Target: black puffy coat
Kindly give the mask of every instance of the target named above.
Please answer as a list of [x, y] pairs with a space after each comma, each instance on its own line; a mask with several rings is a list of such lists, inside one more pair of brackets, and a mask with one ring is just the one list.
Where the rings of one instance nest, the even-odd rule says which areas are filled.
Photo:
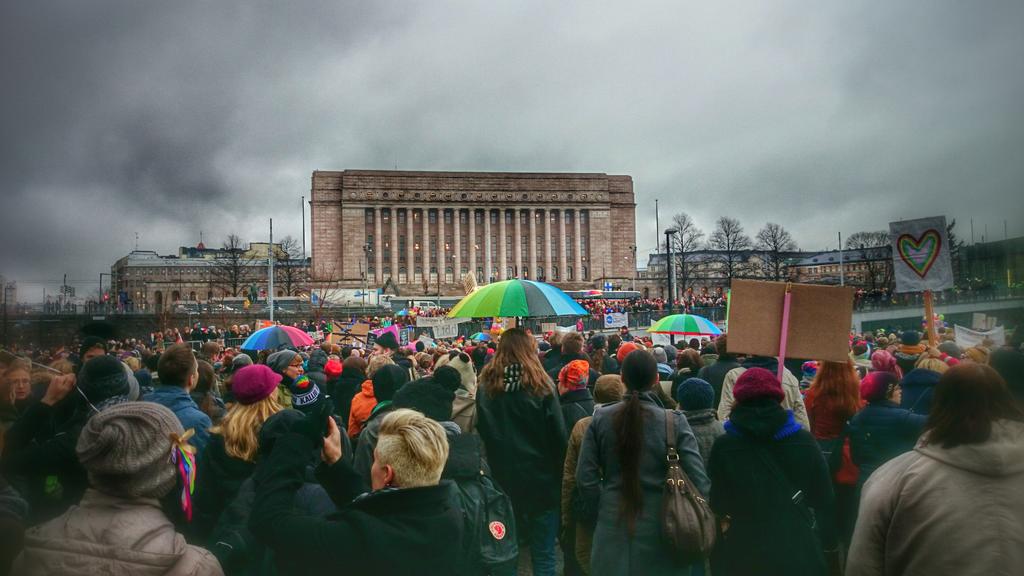
[[586, 388], [567, 392], [559, 397], [559, 401], [562, 414], [565, 424], [565, 429], [571, 431], [575, 425], [577, 421], [585, 417], [593, 415], [595, 408], [595, 403], [591, 391]]
[[540, 512], [559, 508], [562, 472], [568, 437], [557, 393], [549, 382], [550, 391], [542, 396], [536, 396], [521, 388], [510, 392], [500, 391], [493, 393], [484, 386], [477, 392], [477, 431], [484, 441], [488, 460], [498, 483], [511, 499], [517, 514]]
[[322, 350], [318, 349], [311, 353], [307, 362], [304, 374], [321, 388], [326, 390], [326, 375], [324, 371], [325, 366], [328, 360], [328, 355]]
[[366, 488], [357, 473], [344, 460], [318, 471], [318, 479], [336, 504], [349, 503], [326, 519], [307, 517], [293, 507], [295, 494], [303, 484], [307, 456], [314, 448], [312, 441], [293, 432], [278, 440], [269, 458], [261, 462], [254, 476], [256, 494], [249, 522], [249, 530], [279, 556], [286, 557], [291, 569], [301, 574], [385, 574], [392, 576], [461, 573], [459, 564], [463, 548], [463, 519], [452, 484], [445, 481], [436, 486], [382, 490], [361, 495]]
[[[727, 433], [716, 440], [709, 459], [708, 470], [711, 482], [711, 506], [719, 518], [730, 517], [729, 528], [716, 544], [712, 557], [712, 572], [718, 576], [759, 574], [770, 575], [823, 575], [827, 571], [823, 551], [837, 547], [834, 494], [828, 468], [813, 436], [801, 428], [778, 403], [768, 400], [739, 404], [733, 409], [726, 427]], [[812, 529], [805, 506], [812, 508], [820, 533]]]
[[365, 374], [354, 370], [347, 370], [342, 372], [341, 376], [335, 381], [332, 387], [329, 382], [327, 392], [331, 396], [335, 409], [335, 413], [344, 424], [348, 422], [353, 397], [361, 390], [361, 385], [366, 379]]
[[852, 460], [859, 468], [858, 486], [863, 484], [869, 476], [883, 464], [897, 456], [913, 449], [927, 421], [927, 416], [912, 413], [892, 402], [884, 400], [870, 403], [852, 417], [849, 426], [849, 437]]
[[219, 434], [211, 434], [209, 442], [201, 453], [197, 467], [196, 485], [193, 497], [193, 520], [191, 530], [198, 544], [206, 543], [225, 508], [237, 495], [242, 485], [252, 474], [255, 468], [255, 463], [232, 457], [227, 454], [223, 436]]

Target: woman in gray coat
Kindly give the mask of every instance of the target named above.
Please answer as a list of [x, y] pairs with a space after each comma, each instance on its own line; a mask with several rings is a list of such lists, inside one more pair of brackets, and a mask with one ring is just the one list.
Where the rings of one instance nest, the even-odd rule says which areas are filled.
[[640, 575], [687, 574], [687, 567], [679, 565], [663, 541], [661, 533], [661, 503], [667, 468], [666, 417], [673, 417], [677, 448], [684, 470], [701, 493], [708, 495], [710, 486], [698, 448], [697, 442], [682, 412], [664, 410], [649, 391], [658, 384], [657, 364], [647, 351], [634, 351], [627, 356], [622, 365], [622, 378], [628, 390], [622, 401], [599, 408], [584, 436], [577, 473], [577, 484], [582, 503], [581, 518], [596, 519], [591, 559], [592, 575]]

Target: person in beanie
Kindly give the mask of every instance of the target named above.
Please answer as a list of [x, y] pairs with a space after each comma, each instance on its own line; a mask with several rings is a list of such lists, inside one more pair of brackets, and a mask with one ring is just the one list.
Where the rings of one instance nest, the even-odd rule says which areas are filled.
[[913, 370], [919, 358], [925, 353], [927, 349], [925, 345], [921, 344], [921, 334], [914, 330], [909, 330], [902, 333], [899, 338], [900, 344], [897, 350], [894, 354], [898, 365], [902, 372], [906, 374]]
[[76, 455], [88, 474], [89, 486], [80, 503], [58, 518], [26, 531], [24, 550], [16, 561], [14, 573], [27, 575], [132, 574], [191, 574], [202, 576], [223, 574], [218, 562], [209, 552], [188, 544], [164, 513], [159, 501], [188, 480], [180, 477], [178, 462], [191, 447], [183, 441], [184, 431], [178, 418], [166, 407], [152, 402], [127, 402], [110, 407], [90, 419], [83, 428], [76, 444]]
[[913, 413], [927, 416], [930, 410], [934, 389], [938, 383], [941, 376], [939, 372], [922, 368], [915, 368], [905, 373], [900, 382], [900, 387], [902, 392], [900, 406]]
[[82, 497], [88, 485], [85, 472], [75, 455], [75, 447], [82, 428], [90, 418], [107, 408], [127, 401], [130, 390], [129, 374], [124, 365], [115, 358], [104, 354], [90, 359], [77, 375], [71, 374], [54, 377], [50, 382], [41, 400], [30, 404], [23, 414], [4, 434], [4, 452], [0, 460], [0, 472], [9, 479], [20, 479], [25, 487], [22, 494], [30, 503], [30, 522], [36, 523], [50, 519], [61, 514]]
[[435, 366], [435, 377], [439, 369], [446, 366], [455, 370], [459, 377], [459, 386], [455, 393], [452, 410], [452, 419], [464, 433], [474, 433], [476, 429], [477, 412], [476, 408], [477, 378], [472, 360], [469, 355], [459, 351], [452, 351], [446, 356], [441, 356]]
[[676, 399], [678, 403], [678, 408], [683, 411], [697, 441], [699, 450], [702, 458], [707, 466], [714, 440], [725, 433], [722, 423], [717, 420], [717, 416], [713, 408], [714, 398], [714, 390], [708, 382], [698, 378], [690, 378], [680, 383], [676, 391]]
[[622, 401], [597, 410], [583, 437], [576, 474], [581, 519], [595, 524], [590, 565], [592, 575], [661, 575], [688, 574], [687, 566], [680, 565], [662, 538], [662, 501], [667, 465], [666, 419], [671, 417], [680, 464], [699, 493], [706, 497], [710, 488], [696, 440], [684, 415], [678, 411], [664, 409], [655, 400], [651, 389], [659, 385], [656, 361], [648, 351], [634, 351], [627, 356], [621, 366], [622, 378], [627, 391]]
[[210, 441], [200, 456], [194, 499], [195, 508], [192, 529], [197, 542], [206, 543], [224, 508], [238, 492], [241, 485], [253, 472], [258, 448], [258, 431], [265, 421], [284, 408], [279, 404], [277, 390], [282, 377], [264, 364], [252, 364], [239, 369], [232, 375], [232, 392], [236, 401], [228, 410], [221, 422], [210, 430]]
[[[580, 449], [583, 437], [594, 416], [587, 416], [577, 421], [571, 431], [563, 468], [561, 506], [561, 518], [562, 532], [559, 539], [563, 547], [570, 546], [575, 558], [575, 564], [583, 574], [589, 574], [593, 535], [593, 527], [579, 520], [576, 511], [581, 504], [578, 490], [576, 488], [576, 471], [578, 466]], [[626, 389], [619, 374], [605, 374], [598, 378], [594, 390], [594, 397], [597, 407], [621, 401]], [[566, 560], [566, 565], [570, 564], [570, 560]]]
[[590, 370], [588, 360], [572, 360], [565, 365], [558, 374], [558, 383], [559, 401], [566, 430], [571, 430], [578, 420], [584, 417], [593, 415], [594, 409], [594, 399], [587, 386]]
[[328, 363], [328, 355], [323, 349], [317, 349], [311, 353], [305, 367], [304, 374], [306, 376], [322, 389], [325, 389], [327, 378], [325, 371], [326, 364]]
[[858, 493], [870, 475], [883, 464], [904, 453], [913, 449], [926, 423], [927, 416], [913, 413], [900, 407], [902, 393], [897, 376], [890, 372], [870, 372], [862, 381], [860, 395], [868, 404], [850, 419], [849, 430], [850, 451], [853, 462], [860, 470], [857, 481]]
[[342, 363], [342, 370], [333, 387], [328, 390], [335, 408], [335, 414], [347, 429], [353, 398], [360, 390], [362, 384], [366, 379], [367, 362], [357, 355], [350, 354]]
[[292, 386], [300, 376], [304, 374], [303, 357], [293, 350], [284, 349], [267, 356], [266, 363], [272, 370], [282, 376], [281, 382], [278, 386], [278, 401], [284, 408], [290, 408], [292, 404], [292, 397], [293, 393]]
[[384, 366], [375, 372], [372, 378], [373, 392], [377, 402], [371, 411], [358, 438], [355, 448], [353, 467], [369, 483], [370, 471], [373, 460], [373, 450], [376, 445], [381, 421], [386, 414], [396, 409], [393, 405], [393, 399], [397, 391], [409, 382], [409, 372], [394, 363]]
[[731, 393], [735, 404], [724, 427], [726, 431], [713, 445], [708, 466], [711, 483], [711, 506], [722, 523], [724, 534], [719, 538], [711, 558], [712, 573], [718, 576], [761, 574], [797, 574], [810, 576], [839, 573], [839, 556], [832, 484], [827, 466], [814, 437], [797, 422], [792, 412], [781, 405], [786, 395], [774, 372], [761, 368], [750, 368], [738, 376]]
[[1019, 574], [1024, 563], [1024, 432], [1024, 412], [1013, 399], [1001, 377], [987, 365], [967, 364], [952, 368], [939, 379], [925, 431], [913, 450], [893, 459], [876, 470], [864, 485], [859, 515], [846, 567], [847, 576], [890, 576], [918, 574], [957, 574], [1002, 575]]
[[[443, 426], [417, 412], [401, 408], [383, 417], [371, 472], [371, 492], [367, 493], [359, 475], [342, 458], [341, 432], [331, 418], [326, 438], [318, 423], [296, 420], [276, 442], [268, 458], [261, 460], [253, 479], [257, 490], [248, 526], [256, 538], [274, 550], [275, 555], [286, 559], [290, 568], [299, 574], [376, 574], [392, 576], [460, 574], [459, 560], [463, 555], [464, 521], [454, 486], [440, 478], [450, 451]], [[309, 452], [320, 449], [323, 462], [317, 475], [332, 499], [342, 507], [339, 512], [326, 519], [306, 516], [294, 507], [294, 495], [303, 483]]]
[[[778, 358], [753, 356], [746, 359], [743, 365], [733, 369], [726, 374], [723, 383], [720, 402], [717, 410], [719, 420], [724, 422], [729, 419], [730, 412], [735, 401], [733, 388], [738, 378], [749, 368], [757, 367], [768, 371], [773, 374], [777, 373], [779, 366]], [[797, 422], [806, 430], [810, 430], [810, 423], [798, 380], [789, 370], [783, 367], [783, 375], [782, 388], [784, 392], [782, 407], [792, 412]]]

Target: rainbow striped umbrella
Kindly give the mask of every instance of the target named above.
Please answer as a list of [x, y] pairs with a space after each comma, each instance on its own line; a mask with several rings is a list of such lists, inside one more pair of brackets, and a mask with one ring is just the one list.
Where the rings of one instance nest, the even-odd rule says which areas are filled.
[[469, 294], [453, 307], [447, 316], [456, 318], [513, 317], [538, 317], [587, 315], [586, 311], [570, 297], [561, 290], [549, 284], [526, 280], [513, 279], [489, 284]]
[[689, 336], [716, 336], [722, 333], [720, 329], [713, 323], [707, 319], [701, 316], [688, 314], [675, 314], [664, 317], [648, 328], [646, 332], [670, 334]]
[[295, 327], [282, 325], [275, 325], [257, 331], [248, 337], [240, 348], [244, 350], [273, 350], [283, 346], [289, 346], [300, 347], [313, 345], [314, 341], [307, 333]]

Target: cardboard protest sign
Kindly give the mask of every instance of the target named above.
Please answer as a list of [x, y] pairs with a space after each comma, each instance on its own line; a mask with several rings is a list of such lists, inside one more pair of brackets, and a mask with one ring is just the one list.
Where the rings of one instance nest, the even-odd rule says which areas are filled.
[[953, 288], [953, 278], [945, 216], [940, 216], [889, 223], [896, 292], [940, 291]]
[[435, 338], [441, 339], [442, 338], [454, 338], [458, 336], [458, 323], [453, 318], [452, 321], [444, 323], [435, 324], [431, 329]]
[[[849, 334], [852, 323], [852, 310], [855, 290], [851, 287], [792, 284], [788, 336], [786, 357], [842, 362], [849, 357]], [[744, 280], [732, 281], [728, 327], [728, 352], [774, 357], [779, 355], [782, 320], [787, 283]]]

